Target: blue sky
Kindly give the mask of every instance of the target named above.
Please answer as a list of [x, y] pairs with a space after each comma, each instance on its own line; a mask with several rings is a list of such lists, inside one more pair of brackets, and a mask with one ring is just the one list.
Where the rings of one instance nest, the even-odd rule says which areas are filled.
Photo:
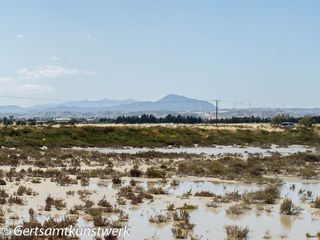
[[[290, 0], [250, 1], [178, 0], [144, 1], [122, 0], [118, 1], [96, 0], [5, 0], [0, 2], [0, 96], [12, 96], [57, 99], [88, 99], [92, 100], [104, 98], [119, 99], [134, 98], [140, 100], [155, 100], [169, 93], [174, 93], [207, 100], [219, 98], [225, 107], [240, 106], [240, 101], [245, 106], [256, 106], [319, 107], [320, 71], [320, 28], [319, 1], [298, 1]], [[0, 98], [0, 105], [11, 104], [28, 105], [48, 102], [49, 100], [33, 100]]]

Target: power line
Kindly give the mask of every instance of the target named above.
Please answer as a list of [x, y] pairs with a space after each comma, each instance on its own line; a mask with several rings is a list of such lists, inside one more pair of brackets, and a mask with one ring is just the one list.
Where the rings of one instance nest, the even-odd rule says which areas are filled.
[[216, 127], [218, 124], [218, 105], [220, 101], [219, 99], [216, 99], [212, 101], [215, 101], [216, 105], [215, 103], [216, 107], [215, 110], [216, 108], [216, 114], [215, 112], [216, 118]]

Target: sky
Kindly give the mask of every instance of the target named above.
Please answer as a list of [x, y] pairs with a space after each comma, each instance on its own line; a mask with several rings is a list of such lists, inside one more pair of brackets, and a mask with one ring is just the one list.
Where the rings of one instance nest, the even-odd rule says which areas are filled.
[[320, 1], [282, 0], [244, 0], [240, 1], [190, 0], [113, 0], [0, 0], [0, 105], [15, 105], [26, 106], [51, 102], [83, 99], [94, 100], [105, 98], [118, 99], [156, 100], [170, 93], [206, 100], [220, 99], [223, 107], [263, 107], [320, 107], [320, 13]]

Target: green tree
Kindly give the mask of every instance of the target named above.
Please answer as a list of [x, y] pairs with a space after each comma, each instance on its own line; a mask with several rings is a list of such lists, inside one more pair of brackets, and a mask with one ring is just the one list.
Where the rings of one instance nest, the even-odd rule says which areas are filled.
[[291, 119], [289, 114], [280, 114], [276, 115], [276, 116], [272, 118], [271, 123], [271, 125], [275, 125], [274, 126], [278, 125], [282, 122], [290, 121], [290, 119]]
[[308, 127], [312, 127], [312, 126], [315, 122], [313, 118], [310, 116], [304, 116], [304, 117], [299, 119], [298, 124], [301, 126], [306, 127], [310, 128]]

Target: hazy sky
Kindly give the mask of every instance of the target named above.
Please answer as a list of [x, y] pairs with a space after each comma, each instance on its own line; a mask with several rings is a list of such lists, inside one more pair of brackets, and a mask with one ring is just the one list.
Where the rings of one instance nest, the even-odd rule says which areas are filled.
[[[234, 102], [255, 106], [281, 106], [320, 107], [320, 1], [268, 0], [245, 1], [181, 0], [148, 0], [142, 1], [126, 0], [1, 0], [0, 5], [0, 96], [7, 96], [62, 99], [88, 99], [92, 100], [104, 98], [118, 99], [133, 98], [140, 100], [155, 100], [169, 93], [174, 93], [205, 100], [222, 99], [222, 105], [234, 106]], [[0, 105], [9, 104], [25, 105], [49, 102], [44, 100], [8, 99], [0, 97]]]

